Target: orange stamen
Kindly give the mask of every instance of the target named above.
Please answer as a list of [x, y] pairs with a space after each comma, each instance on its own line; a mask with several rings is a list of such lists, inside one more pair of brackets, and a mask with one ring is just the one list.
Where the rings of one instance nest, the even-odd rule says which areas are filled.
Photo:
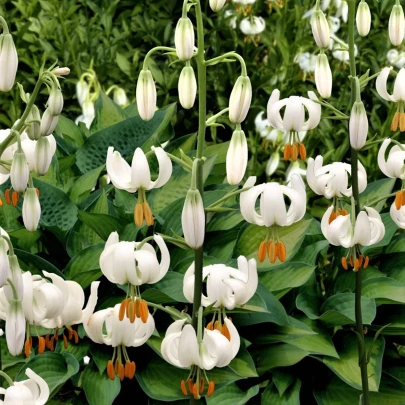
[[262, 241], [259, 247], [258, 252], [258, 258], [260, 262], [263, 262], [265, 259], [267, 251], [267, 245], [266, 241]]
[[28, 359], [29, 355], [30, 357], [32, 345], [30, 339], [27, 339], [25, 342], [24, 348], [25, 350], [25, 355]]
[[274, 241], [269, 241], [268, 244], [268, 255], [271, 263], [275, 263], [277, 259], [276, 244]]
[[130, 366], [130, 362], [128, 359], [125, 364], [125, 377], [128, 378], [129, 374]]
[[292, 151], [292, 146], [290, 144], [286, 144], [284, 150], [284, 160], [288, 161], [291, 157]]
[[364, 257], [362, 254], [360, 257], [359, 255], [359, 267], [362, 267], [363, 263]]
[[405, 113], [400, 113], [400, 118], [399, 123], [400, 131], [403, 132], [405, 131]]
[[42, 354], [44, 352], [45, 348], [45, 339], [41, 336], [40, 338], [39, 336], [38, 347], [38, 354]]
[[215, 388], [215, 384], [214, 381], [210, 381], [208, 385], [207, 394], [208, 398], [209, 397], [213, 394]]
[[52, 351], [54, 351], [54, 346], [55, 338], [53, 335], [50, 339], [49, 344], [49, 349]]
[[354, 267], [353, 256], [354, 255], [350, 255], [350, 263], [351, 267]]
[[10, 193], [10, 189], [6, 189], [4, 195], [5, 193], [5, 199], [7, 204], [10, 205], [11, 203]]
[[358, 258], [356, 258], [355, 262], [354, 271], [358, 271], [358, 270], [360, 267], [360, 262]]
[[200, 379], [200, 388], [199, 390], [200, 394], [203, 393], [204, 389], [204, 379], [202, 376]]
[[119, 315], [119, 320], [122, 321], [123, 321], [127, 308], [128, 304], [128, 299], [124, 299], [121, 304], [120, 306]]
[[195, 399], [198, 399], [199, 397], [197, 385], [196, 383], [193, 384], [193, 388], [192, 392]]
[[223, 324], [222, 327], [222, 332], [221, 330], [222, 335], [226, 337], [230, 342], [231, 338], [229, 330], [226, 324]]
[[300, 143], [299, 146], [299, 155], [302, 161], [306, 160], [306, 158], [307, 154], [306, 149], [304, 144]]
[[297, 143], [295, 142], [292, 146], [292, 150], [291, 157], [292, 161], [296, 161], [298, 157], [298, 152], [299, 148]]
[[344, 270], [348, 270], [348, 266], [346, 257], [342, 257], [341, 260], [342, 268], [343, 266]]
[[78, 344], [79, 340], [79, 336], [77, 332], [76, 331], [72, 329], [72, 331], [74, 339], [75, 344]]
[[400, 113], [398, 112], [396, 112], [392, 120], [391, 127], [391, 131], [396, 131], [399, 126], [400, 117]]
[[363, 267], [365, 269], [368, 267], [369, 263], [369, 257], [367, 256], [366, 255]]
[[118, 369], [118, 374], [121, 381], [123, 381], [125, 377], [125, 368], [123, 364], [121, 363], [120, 362]]
[[404, 206], [405, 204], [405, 189], [403, 190], [402, 191], [402, 206]]
[[212, 320], [206, 327], [206, 329], [211, 330], [211, 331], [214, 330], [213, 324]]
[[49, 344], [50, 340], [49, 339], [49, 335], [46, 335], [45, 340], [45, 345], [48, 349], [49, 348]]
[[40, 191], [37, 187], [36, 189], [36, 193], [38, 197], [39, 199], [40, 197]]
[[12, 196], [12, 204], [15, 208], [17, 206], [19, 199], [19, 193], [15, 191], [13, 191]]
[[148, 306], [146, 301], [142, 299], [140, 303], [140, 317], [143, 323], [146, 323], [148, 319], [149, 312], [148, 310]]
[[143, 204], [139, 203], [138, 202], [135, 206], [134, 215], [134, 220], [136, 225], [140, 227], [143, 223], [144, 214], [143, 209]]
[[336, 219], [337, 215], [338, 214], [334, 211], [332, 211], [328, 221], [329, 225], [330, 224]]
[[3, 202], [1, 198], [0, 199], [0, 207], [4, 206], [3, 205]]
[[193, 382], [191, 378], [189, 378], [188, 381], [188, 385], [190, 393], [192, 393], [193, 389]]
[[120, 362], [119, 363], [118, 359], [116, 359], [114, 367], [115, 375], [118, 375], [118, 373]]
[[135, 322], [136, 315], [135, 311], [135, 307], [134, 300], [130, 299], [127, 308], [127, 316], [132, 324], [133, 323]]
[[143, 213], [145, 221], [148, 227], [154, 224], [154, 220], [152, 212], [150, 207], [148, 203], [145, 201], [143, 204]]
[[67, 349], [68, 347], [68, 341], [66, 335], [63, 334], [64, 348]]
[[115, 379], [115, 374], [113, 362], [110, 359], [107, 364], [107, 374], [110, 379], [113, 380]]
[[180, 385], [182, 393], [186, 396], [188, 395], [187, 388], [186, 390], [186, 385], [184, 380], [182, 380]]
[[281, 241], [279, 241], [278, 245], [276, 250], [277, 256], [281, 262], [285, 262], [286, 258], [286, 251], [285, 244]]
[[129, 379], [133, 379], [136, 371], [136, 363], [132, 361], [130, 364], [130, 367], [128, 377]]
[[136, 317], [140, 318], [141, 317], [140, 304], [141, 300], [138, 298], [136, 298], [135, 301], [135, 311]]
[[398, 211], [401, 207], [403, 202], [402, 194], [402, 191], [398, 191], [396, 194], [395, 202], [395, 206]]

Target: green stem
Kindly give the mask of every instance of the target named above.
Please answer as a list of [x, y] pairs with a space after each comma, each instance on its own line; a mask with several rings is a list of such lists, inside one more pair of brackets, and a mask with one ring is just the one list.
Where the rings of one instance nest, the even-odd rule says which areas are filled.
[[184, 168], [191, 171], [192, 169], [192, 167], [186, 162], [179, 158], [174, 155], [170, 154], [171, 153], [166, 152], [166, 155], [173, 161], [179, 164]]
[[222, 110], [216, 114], [212, 116], [206, 121], [206, 125], [209, 125], [215, 122], [217, 118], [221, 116], [229, 111], [229, 107], [226, 107], [226, 108]]
[[252, 187], [245, 187], [243, 188], [234, 190], [228, 193], [223, 197], [218, 200], [206, 208], [208, 209], [213, 208], [221, 204], [226, 201], [230, 198], [237, 195], [250, 189]]
[[0, 25], [1, 25], [3, 29], [3, 33], [5, 34], [9, 34], [9, 30], [8, 25], [5, 19], [1, 16], [0, 17]]
[[[151, 307], [165, 312], [172, 316], [175, 320], [186, 319], [187, 319], [187, 322], [190, 322], [190, 318], [189, 315], [183, 312], [179, 312], [178, 310], [171, 307], [165, 307], [159, 304], [157, 304], [147, 301], [147, 305]], [[178, 315], [180, 314], [184, 315], [182, 316]]]
[[0, 376], [4, 377], [7, 382], [10, 385], [8, 386], [13, 386], [14, 384], [13, 380], [8, 376], [8, 374], [1, 370], [0, 371]]
[[380, 198], [376, 200], [374, 200], [367, 204], [367, 206], [372, 206], [378, 203], [391, 197], [392, 197], [396, 196], [396, 192], [390, 194]]
[[[355, 300], [355, 312], [356, 328], [358, 335], [358, 351], [363, 395], [362, 399], [363, 405], [370, 405], [370, 400], [368, 379], [367, 362], [365, 351], [365, 342], [363, 326], [361, 302], [362, 290], [362, 271], [361, 267], [356, 273]], [[355, 53], [355, 40], [354, 42], [355, 27], [356, 0], [348, 0], [349, 9], [348, 24], [348, 37], [350, 64], [351, 86], [351, 106], [353, 106], [357, 95], [356, 93], [359, 88], [356, 70]], [[359, 190], [358, 177], [358, 153], [356, 149], [351, 148], [351, 163], [352, 185], [352, 193], [355, 204], [355, 209], [356, 219], [360, 212]]]
[[241, 66], [241, 72], [242, 76], [247, 76], [247, 71], [245, 62], [242, 56], [237, 53], [233, 51], [234, 52], [229, 52], [215, 58], [209, 60], [205, 62], [205, 65], [208, 66], [214, 65], [225, 60], [229, 57], [236, 58], [240, 62]]
[[159, 51], [176, 52], [176, 49], [174, 48], [162, 46], [158, 46], [153, 48], [146, 54], [143, 64], [143, 70], [147, 70], [148, 61], [149, 57], [151, 57], [152, 54]]

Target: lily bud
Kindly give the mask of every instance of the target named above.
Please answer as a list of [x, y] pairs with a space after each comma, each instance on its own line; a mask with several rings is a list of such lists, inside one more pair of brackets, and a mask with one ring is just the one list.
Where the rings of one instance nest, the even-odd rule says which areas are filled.
[[41, 117], [40, 112], [37, 106], [33, 105], [27, 118], [27, 121], [38, 121], [36, 122], [31, 122], [28, 127], [27, 126], [26, 132], [31, 140], [38, 140], [40, 136], [40, 131]]
[[226, 2], [226, 0], [209, 0], [209, 4], [211, 9], [215, 12], [217, 12], [221, 10], [225, 4]]
[[23, 151], [18, 151], [14, 154], [11, 166], [10, 174], [11, 182], [13, 189], [17, 192], [24, 192], [27, 187], [29, 176], [29, 168], [27, 160], [25, 155]]
[[89, 93], [89, 85], [83, 80], [79, 80], [76, 84], [76, 94], [79, 105], [82, 106], [86, 99], [88, 99]]
[[202, 246], [204, 240], [205, 230], [205, 215], [203, 203], [201, 196], [198, 190], [192, 190], [190, 189], [187, 194], [182, 213], [182, 224], [183, 234], [186, 242], [191, 248], [196, 249]]
[[312, 31], [316, 44], [321, 48], [328, 48], [330, 40], [330, 31], [329, 24], [322, 10], [318, 9], [313, 12], [311, 19], [311, 25]]
[[368, 130], [368, 121], [366, 111], [364, 105], [362, 101], [356, 101], [353, 105], [351, 112], [349, 124], [350, 142], [352, 148], [358, 150], [362, 148], [366, 142]]
[[63, 108], [63, 104], [64, 102], [62, 93], [60, 89], [58, 88], [53, 88], [50, 93], [47, 104], [47, 108], [49, 111], [51, 115], [56, 116], [61, 114]]
[[371, 15], [369, 7], [367, 3], [368, 2], [366, 2], [362, 0], [359, 4], [356, 15], [356, 24], [359, 35], [363, 37], [367, 36], [370, 30], [371, 22]]
[[40, 175], [45, 175], [47, 172], [51, 163], [53, 154], [51, 148], [49, 141], [47, 137], [41, 137], [37, 142], [35, 146], [34, 155], [34, 171]]
[[180, 18], [177, 24], [175, 31], [175, 46], [177, 55], [180, 60], [186, 61], [191, 59], [194, 51], [195, 38], [193, 25], [191, 21], [188, 17]]
[[279, 153], [278, 152], [274, 152], [270, 157], [268, 162], [266, 166], [266, 172], [267, 176], [271, 176], [277, 169], [279, 165], [280, 157]]
[[241, 123], [246, 117], [250, 107], [252, 95], [252, 88], [250, 80], [248, 76], [239, 76], [234, 86], [230, 96], [229, 105], [229, 120], [233, 123]]
[[0, 237], [0, 288], [4, 286], [7, 282], [7, 278], [11, 277], [10, 276], [10, 266], [8, 256], [7, 254], [8, 250], [8, 244], [6, 240], [2, 237]]
[[26, 322], [24, 314], [22, 307], [22, 303], [21, 299], [9, 299], [9, 304], [7, 312], [7, 317], [5, 329], [7, 345], [9, 351], [11, 355], [16, 356], [20, 354], [23, 348], [24, 344], [26, 328]]
[[47, 136], [49, 135], [53, 132], [57, 125], [59, 117], [58, 115], [53, 115], [50, 111], [48, 107], [43, 114], [40, 126], [40, 130], [41, 136]]
[[24, 198], [22, 208], [22, 212], [23, 222], [25, 227], [28, 231], [33, 232], [37, 229], [41, 213], [41, 208], [36, 188], [27, 188], [26, 193], [25, 191]]
[[187, 66], [182, 69], [179, 79], [178, 86], [179, 96], [180, 102], [183, 108], [188, 109], [192, 108], [194, 104], [196, 96], [197, 88], [197, 84], [194, 71], [191, 66]]
[[138, 110], [139, 114], [142, 119], [147, 121], [151, 119], [154, 115], [156, 108], [156, 102], [157, 96], [155, 84], [150, 70], [142, 70], [139, 76], [136, 89], [136, 98]]
[[395, 46], [400, 46], [404, 38], [405, 22], [404, 12], [402, 6], [399, 4], [395, 4], [392, 9], [389, 20], [389, 36], [391, 43]]
[[128, 99], [126, 93], [124, 89], [120, 87], [119, 87], [114, 90], [113, 99], [115, 103], [122, 107], [124, 107], [128, 105]]
[[10, 91], [14, 84], [16, 74], [18, 65], [18, 57], [17, 53], [11, 34], [5, 33], [0, 36], [0, 91]]
[[317, 89], [322, 98], [328, 98], [331, 96], [332, 86], [332, 73], [329, 65], [327, 56], [323, 52], [317, 56], [315, 68], [315, 81]]
[[228, 183], [232, 185], [236, 185], [240, 183], [243, 178], [245, 174], [247, 165], [248, 157], [248, 147], [244, 131], [242, 130], [235, 130], [233, 133], [226, 157], [226, 165], [227, 179]]
[[67, 67], [56, 67], [52, 72], [57, 76], [65, 76], [70, 74], [70, 69]]

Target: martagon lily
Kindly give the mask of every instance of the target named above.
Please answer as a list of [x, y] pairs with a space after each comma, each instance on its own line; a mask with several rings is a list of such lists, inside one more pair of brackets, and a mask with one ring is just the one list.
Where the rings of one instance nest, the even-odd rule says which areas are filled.
[[[254, 186], [257, 177], [250, 177], [246, 182], [244, 187], [252, 187], [248, 190], [241, 193], [240, 202], [241, 213], [246, 221], [260, 226], [264, 226], [268, 228], [266, 239], [260, 245], [258, 251], [259, 262], [263, 262], [267, 253], [271, 263], [275, 263], [277, 258], [283, 262], [286, 260], [286, 251], [285, 244], [279, 239], [277, 226], [288, 226], [302, 219], [306, 210], [306, 195], [305, 186], [299, 175], [293, 175], [291, 179], [290, 186], [285, 186], [275, 182], [267, 183]], [[260, 196], [260, 208], [258, 213], [256, 210], [256, 201]], [[285, 196], [290, 199], [290, 204], [287, 210], [285, 202]], [[270, 230], [272, 231], [271, 237]]]
[[152, 147], [158, 161], [159, 167], [159, 174], [156, 180], [152, 182], [149, 165], [146, 156], [141, 148], [137, 148], [134, 153], [131, 166], [125, 160], [118, 151], [114, 151], [114, 147], [109, 147], [108, 150], [106, 163], [107, 173], [115, 187], [121, 190], [125, 190], [131, 193], [138, 192], [138, 200], [135, 206], [134, 215], [135, 225], [142, 226], [144, 219], [148, 226], [153, 225], [154, 221], [151, 209], [146, 200], [146, 196], [145, 191], [161, 187], [170, 179], [172, 172], [172, 162], [164, 150], [160, 147]]

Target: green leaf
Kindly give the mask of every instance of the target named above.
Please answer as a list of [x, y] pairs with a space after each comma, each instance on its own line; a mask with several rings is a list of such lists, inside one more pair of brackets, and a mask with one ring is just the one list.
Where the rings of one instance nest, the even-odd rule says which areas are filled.
[[169, 124], [176, 110], [174, 103], [167, 108], [156, 111], [154, 117], [149, 121], [144, 121], [138, 116], [132, 117], [95, 132], [87, 139], [83, 146], [76, 154], [78, 167], [84, 173], [86, 173], [104, 164], [105, 164], [108, 147], [112, 146], [115, 150], [119, 151], [124, 158], [132, 156], [136, 148], [142, 146], [144, 142], [153, 136], [157, 137], [162, 133]]
[[279, 396], [282, 396], [288, 387], [295, 381], [295, 377], [284, 369], [281, 368], [279, 369], [272, 370], [271, 375], [272, 373], [272, 379], [279, 393]]
[[67, 352], [71, 354], [76, 358], [78, 362], [82, 361], [83, 359], [87, 354], [89, 349], [89, 345], [88, 341], [84, 340], [80, 340], [78, 344], [73, 344], [75, 343], [69, 342], [69, 343], [66, 349], [65, 350], [63, 339], [59, 339], [57, 343], [55, 348], [55, 352], [58, 353], [62, 354]]
[[106, 373], [99, 373], [95, 365], [91, 362], [85, 369], [82, 375], [82, 385], [89, 405], [112, 405], [119, 393], [121, 388], [120, 380], [116, 376], [114, 380], [110, 380]]
[[19, 260], [21, 266], [24, 271], [29, 271], [34, 274], [38, 274], [43, 276], [42, 270], [52, 273], [56, 274], [61, 277], [65, 279], [65, 275], [58, 269], [55, 266], [39, 256], [30, 253], [19, 249], [14, 249], [15, 253]]
[[237, 355], [230, 363], [228, 367], [241, 377], [249, 378], [250, 377], [257, 377], [257, 374], [255, 366], [250, 354], [245, 348], [241, 347]]
[[6, 370], [20, 363], [24, 363], [30, 360], [25, 358], [25, 355], [21, 354], [16, 356], [12, 356], [9, 351], [7, 347], [7, 344], [5, 335], [4, 335], [0, 337], [1, 356], [2, 366], [2, 370]]
[[69, 143], [74, 149], [78, 149], [82, 146], [84, 142], [84, 138], [78, 126], [74, 122], [67, 118], [62, 115], [59, 115], [58, 123], [54, 133], [61, 137]]
[[236, 384], [231, 384], [221, 388], [215, 390], [212, 396], [206, 399], [207, 405], [243, 405], [247, 403], [252, 398], [256, 396], [259, 392], [259, 387], [260, 386], [256, 385], [250, 388], [246, 392], [239, 389]]
[[145, 290], [142, 294], [142, 298], [146, 300], [157, 304], [177, 302], [188, 303], [183, 294], [183, 282], [184, 276], [176, 272], [169, 271], [163, 279], [157, 283], [153, 285], [153, 288], [149, 288]]
[[297, 379], [294, 384], [289, 387], [284, 393], [279, 393], [275, 384], [272, 384], [267, 387], [263, 393], [261, 399], [263, 404], [280, 405], [300, 405], [300, 400], [299, 393], [300, 395], [301, 381]]
[[76, 204], [80, 203], [83, 199], [90, 195], [91, 190], [94, 188], [101, 173], [105, 166], [103, 165], [85, 174], [75, 181], [70, 191], [69, 195], [71, 200]]
[[392, 190], [395, 183], [395, 179], [387, 178], [385, 179], [377, 180], [367, 185], [367, 187], [365, 191], [361, 193], [360, 198], [360, 202], [361, 206], [371, 206], [377, 210], [377, 211], [381, 211], [385, 204], [386, 199], [374, 204], [373, 202], [380, 199], [382, 196], [390, 194]]
[[[337, 359], [329, 357], [324, 357], [323, 362], [340, 378], [350, 386], [359, 390], [362, 390], [361, 376], [358, 357], [358, 346], [357, 339], [353, 339], [353, 334], [347, 336], [344, 340], [344, 346], [339, 352], [340, 359]], [[370, 391], [378, 391], [380, 383], [382, 368], [382, 360], [384, 352], [385, 342], [383, 338], [379, 338], [375, 342], [368, 367], [368, 377]], [[366, 354], [373, 341], [373, 338], [365, 337]]]
[[[253, 224], [245, 224], [242, 227], [238, 235], [238, 239], [235, 247], [233, 256], [237, 257], [240, 255], [246, 256], [248, 259], [253, 258], [257, 258], [257, 251], [261, 242], [267, 238], [267, 228], [258, 226]], [[278, 230], [279, 237], [284, 243], [286, 247], [287, 257], [287, 262], [291, 259], [299, 249], [301, 244], [304, 239], [306, 231], [311, 221], [309, 220], [304, 220], [287, 227], [280, 227]], [[267, 259], [262, 263], [258, 263], [258, 268], [260, 269], [280, 266], [280, 261], [272, 265]]]
[[67, 353], [60, 354], [52, 352], [46, 352], [42, 354], [31, 358], [21, 369], [16, 378], [17, 382], [26, 379], [25, 371], [29, 367], [47, 382], [52, 396], [58, 388], [79, 371], [79, 364], [75, 357], [71, 354], [66, 352]]
[[123, 73], [124, 73], [128, 76], [131, 77], [131, 64], [127, 59], [125, 56], [118, 52], [116, 54], [116, 60], [117, 64]]
[[78, 214], [79, 219], [93, 230], [105, 241], [106, 241], [111, 233], [115, 231], [120, 231], [124, 224], [123, 221], [118, 218], [114, 217], [110, 215], [102, 214], [90, 213], [83, 211], [79, 211]]
[[387, 277], [383, 277], [379, 278], [375, 278], [364, 281], [363, 284], [362, 295], [366, 297], [375, 299], [377, 305], [386, 304], [400, 303], [405, 304], [405, 285], [391, 278]]
[[40, 193], [41, 215], [39, 225], [46, 227], [56, 227], [61, 230], [64, 231], [70, 230], [77, 220], [77, 207], [74, 205], [66, 194], [58, 188], [43, 182], [37, 179], [34, 179], [34, 186], [39, 189]]

